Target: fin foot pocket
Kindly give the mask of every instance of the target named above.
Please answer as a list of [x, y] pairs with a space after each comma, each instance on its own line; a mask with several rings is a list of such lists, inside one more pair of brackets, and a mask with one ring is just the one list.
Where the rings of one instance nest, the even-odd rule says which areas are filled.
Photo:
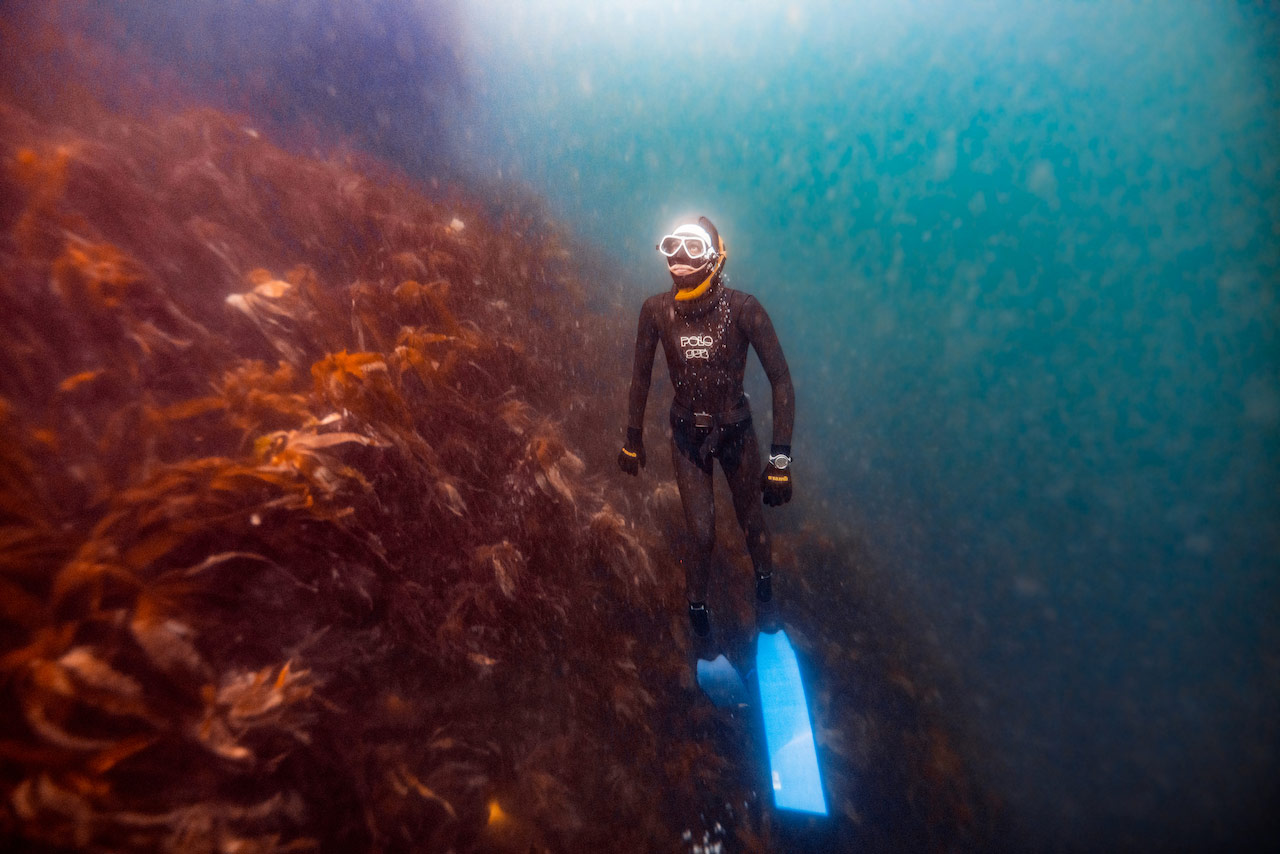
[[762, 574], [756, 574], [756, 601], [759, 603], [766, 603], [771, 601], [772, 597], [772, 572]]
[[690, 622], [694, 632], [698, 637], [703, 638], [707, 637], [710, 632], [709, 612], [704, 602], [689, 603], [689, 614]]
[[771, 634], [779, 630], [781, 623], [780, 615], [777, 603], [771, 600], [756, 601], [756, 623], [758, 631]]

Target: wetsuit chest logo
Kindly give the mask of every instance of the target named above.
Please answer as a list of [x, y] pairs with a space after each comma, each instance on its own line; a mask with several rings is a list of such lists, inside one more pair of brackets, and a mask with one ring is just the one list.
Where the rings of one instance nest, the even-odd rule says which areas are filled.
[[699, 359], [710, 360], [710, 349], [715, 342], [711, 335], [696, 335], [680, 336], [680, 345], [686, 360]]

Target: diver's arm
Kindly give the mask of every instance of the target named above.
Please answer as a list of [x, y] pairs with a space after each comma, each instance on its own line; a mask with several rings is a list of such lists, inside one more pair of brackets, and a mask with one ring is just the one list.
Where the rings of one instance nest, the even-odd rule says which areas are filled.
[[659, 334], [651, 299], [646, 301], [641, 310], [635, 351], [633, 375], [629, 396], [628, 427], [626, 433], [626, 440], [618, 456], [618, 467], [628, 475], [634, 476], [647, 464], [643, 441], [643, 419], [651, 377], [652, 365]]
[[642, 431], [656, 347], [659, 339], [659, 330], [657, 325], [655, 300], [651, 298], [643, 304], [640, 314], [634, 356], [633, 374], [630, 388], [628, 406], [628, 431]]
[[795, 396], [788, 366], [779, 341], [766, 311], [754, 297], [748, 297], [744, 306], [743, 323], [748, 339], [755, 350], [771, 384], [773, 412], [773, 432], [772, 445], [790, 448], [795, 410]]

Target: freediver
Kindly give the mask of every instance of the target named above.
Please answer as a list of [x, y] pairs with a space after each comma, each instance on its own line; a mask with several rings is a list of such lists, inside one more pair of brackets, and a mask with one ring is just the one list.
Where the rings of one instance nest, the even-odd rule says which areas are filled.
[[[701, 216], [696, 223], [682, 224], [658, 243], [673, 281], [671, 289], [647, 298], [640, 312], [629, 401], [626, 441], [617, 459], [622, 471], [634, 477], [646, 463], [643, 424], [656, 345], [661, 341], [675, 395], [670, 412], [672, 456], [684, 514], [694, 544], [684, 559], [689, 618], [695, 635], [705, 643], [711, 631], [707, 592], [715, 534], [713, 460], [718, 458], [731, 490], [737, 521], [743, 530], [755, 573], [757, 620], [768, 631], [777, 614], [772, 601], [772, 544], [761, 505], [780, 506], [792, 498], [791, 440], [794, 417], [794, 391], [784, 354], [767, 312], [753, 296], [726, 286], [724, 271], [728, 251], [712, 221]], [[754, 347], [772, 387], [773, 434], [768, 463], [759, 477], [761, 459], [743, 383], [749, 344]]]

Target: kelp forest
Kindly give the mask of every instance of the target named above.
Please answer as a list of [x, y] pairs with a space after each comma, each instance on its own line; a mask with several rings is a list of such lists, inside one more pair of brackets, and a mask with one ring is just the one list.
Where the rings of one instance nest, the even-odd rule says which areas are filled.
[[[774, 535], [784, 619], [812, 673], [811, 700], [832, 817], [822, 822], [789, 820], [773, 811], [758, 725], [749, 710], [717, 710], [695, 686], [679, 563], [684, 524], [669, 462], [658, 452], [643, 477], [625, 482], [615, 469], [636, 303], [595, 291], [613, 275], [521, 188], [423, 179], [337, 135], [326, 150], [223, 103], [102, 97], [90, 83], [96, 71], [140, 68], [58, 18], [56, 26], [5, 21], [5, 56], [17, 57], [0, 94], [0, 838], [7, 851], [332, 852], [785, 851], [820, 837], [825, 850], [965, 850], [985, 847], [997, 813], [962, 757], [969, 742], [944, 717], [946, 676], [853, 543], [832, 540], [817, 517]], [[721, 512], [715, 605], [740, 648], [749, 643], [751, 573], [732, 514]], [[863, 626], [854, 648], [824, 640], [823, 622], [834, 617]], [[664, 448], [664, 405], [650, 405], [651, 446]], [[66, 76], [34, 98], [31, 68]], [[163, 84], [138, 72], [136, 92]]]

